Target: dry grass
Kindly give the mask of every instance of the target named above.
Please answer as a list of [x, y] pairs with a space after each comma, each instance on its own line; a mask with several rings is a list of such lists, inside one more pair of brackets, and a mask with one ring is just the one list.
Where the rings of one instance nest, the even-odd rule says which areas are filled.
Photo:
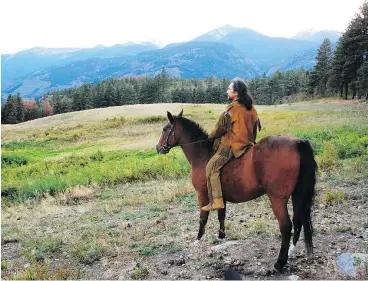
[[96, 191], [98, 191], [99, 187], [97, 185], [94, 189], [92, 186], [88, 187], [81, 186], [77, 186], [66, 190], [65, 192], [59, 193], [56, 196], [56, 200], [61, 204], [76, 204], [81, 202], [79, 201], [84, 201], [92, 199], [93, 195]]
[[[42, 130], [53, 128], [62, 128], [86, 124], [91, 124], [100, 122], [108, 118], [119, 117], [140, 117], [150, 115], [166, 115], [166, 111], [169, 111], [176, 115], [182, 109], [190, 108], [193, 105], [187, 104], [182, 104], [178, 103], [176, 104], [171, 104], [131, 105], [94, 109], [68, 113], [46, 117], [14, 125], [2, 125], [2, 129], [3, 139], [7, 139], [15, 137], [20, 139], [26, 133], [30, 131], [43, 129]], [[216, 107], [223, 108], [223, 105], [209, 105], [212, 107]]]

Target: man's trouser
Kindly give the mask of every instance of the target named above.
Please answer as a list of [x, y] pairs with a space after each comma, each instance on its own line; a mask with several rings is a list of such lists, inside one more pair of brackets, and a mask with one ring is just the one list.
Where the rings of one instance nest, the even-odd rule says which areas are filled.
[[221, 146], [220, 144], [217, 151], [209, 161], [206, 166], [206, 172], [208, 192], [210, 203], [212, 204], [214, 198], [218, 198], [222, 197], [222, 193], [220, 177], [220, 169], [232, 158], [233, 154], [230, 146]]

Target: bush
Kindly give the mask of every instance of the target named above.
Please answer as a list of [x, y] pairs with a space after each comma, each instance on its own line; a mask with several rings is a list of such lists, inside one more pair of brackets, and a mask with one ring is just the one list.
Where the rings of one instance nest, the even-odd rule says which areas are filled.
[[144, 279], [148, 276], [149, 272], [148, 269], [142, 266], [141, 266], [138, 262], [132, 270], [131, 274], [131, 278], [135, 280]]
[[1, 158], [2, 167], [3, 166], [11, 166], [13, 165], [18, 166], [27, 165], [28, 161], [28, 159], [22, 156], [3, 155], [2, 155]]
[[321, 196], [317, 198], [317, 200], [319, 203], [323, 203], [327, 205], [342, 204], [348, 203], [347, 202], [348, 198], [346, 194], [341, 190], [336, 191], [329, 189]]

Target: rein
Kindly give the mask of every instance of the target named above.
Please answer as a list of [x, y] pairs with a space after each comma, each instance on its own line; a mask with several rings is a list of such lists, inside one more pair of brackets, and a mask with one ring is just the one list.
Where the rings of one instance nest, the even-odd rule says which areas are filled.
[[174, 137], [175, 142], [177, 142], [175, 138], [175, 130], [174, 132], [175, 123], [174, 123], [171, 128], [169, 134], [168, 134], [166, 139], [165, 144], [163, 147], [166, 149], [170, 149], [177, 146], [181, 146], [188, 145], [192, 144], [199, 143], [210, 140], [212, 139], [209, 138], [202, 140], [192, 142], [181, 144], [169, 145], [169, 143], [168, 142], [171, 135]]

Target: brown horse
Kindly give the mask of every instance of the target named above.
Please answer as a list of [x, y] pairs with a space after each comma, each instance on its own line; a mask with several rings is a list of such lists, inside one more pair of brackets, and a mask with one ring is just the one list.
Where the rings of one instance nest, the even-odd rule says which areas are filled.
[[[277, 261], [274, 266], [278, 271], [282, 272], [287, 260], [292, 227], [294, 225], [293, 248], [299, 239], [300, 233], [303, 225], [306, 246], [309, 255], [313, 253], [311, 211], [315, 192], [316, 172], [317, 168], [312, 147], [308, 141], [286, 136], [270, 136], [263, 139], [249, 149], [242, 157], [232, 160], [222, 168], [221, 177], [224, 201], [235, 203], [245, 202], [266, 194], [269, 198], [274, 213], [278, 221], [282, 239], [281, 247]], [[200, 211], [200, 224], [197, 239], [200, 240], [204, 233], [209, 213], [200, 209], [209, 203], [205, 168], [208, 161], [214, 153], [212, 149], [213, 144], [203, 129], [196, 123], [182, 116], [182, 110], [177, 117], [168, 112], [167, 114], [169, 121], [164, 127], [161, 137], [156, 147], [157, 153], [166, 154], [175, 146], [180, 146], [191, 165], [192, 183], [197, 191]], [[217, 214], [220, 223], [219, 238], [225, 238], [225, 209], [220, 209]], [[293, 225], [290, 219], [287, 208], [287, 203], [291, 195], [293, 207]]]

